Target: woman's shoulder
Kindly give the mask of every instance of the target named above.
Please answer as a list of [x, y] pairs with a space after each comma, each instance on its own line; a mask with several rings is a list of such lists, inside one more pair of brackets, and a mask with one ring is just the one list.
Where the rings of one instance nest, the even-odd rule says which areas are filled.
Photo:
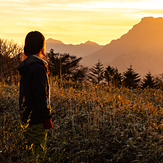
[[37, 72], [35, 73], [39, 72], [38, 73], [42, 71], [45, 72], [46, 72], [46, 68], [44, 64], [45, 63], [37, 62], [32, 62], [29, 68], [30, 71], [33, 72]]

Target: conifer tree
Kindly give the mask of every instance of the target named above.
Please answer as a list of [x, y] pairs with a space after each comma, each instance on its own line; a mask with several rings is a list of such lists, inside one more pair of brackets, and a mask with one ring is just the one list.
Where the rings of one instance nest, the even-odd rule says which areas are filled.
[[121, 86], [122, 82], [122, 76], [120, 72], [119, 74], [117, 67], [116, 69], [112, 67], [110, 65], [106, 68], [105, 73], [105, 77], [108, 83], [108, 85], [112, 84], [113, 86], [117, 87]]
[[150, 88], [154, 88], [155, 87], [155, 83], [154, 78], [150, 72], [148, 72], [145, 76], [142, 82], [141, 81], [141, 86], [143, 89], [149, 87]]
[[109, 86], [113, 81], [113, 77], [115, 69], [109, 65], [106, 69], [105, 72], [105, 77], [108, 83]]
[[132, 67], [132, 66], [131, 64], [129, 69], [128, 67], [126, 73], [125, 71], [123, 75], [124, 79], [123, 77], [123, 83], [125, 87], [132, 88], [134, 89], [138, 87], [139, 85], [140, 79], [141, 81], [139, 74], [134, 71]]
[[96, 66], [94, 66], [90, 69], [90, 73], [88, 75], [89, 80], [93, 83], [99, 84], [99, 83], [103, 81], [104, 77], [104, 69], [103, 65], [99, 59], [98, 62], [94, 65]]
[[122, 77], [121, 73], [119, 73], [117, 68], [116, 68], [114, 73], [113, 80], [113, 86], [118, 87], [120, 87], [122, 84]]
[[160, 74], [154, 77], [155, 87], [156, 89], [160, 89], [160, 87], [163, 91], [163, 74]]

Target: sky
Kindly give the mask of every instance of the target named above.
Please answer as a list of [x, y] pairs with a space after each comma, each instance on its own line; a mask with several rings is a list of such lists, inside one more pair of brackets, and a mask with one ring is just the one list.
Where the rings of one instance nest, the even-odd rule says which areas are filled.
[[3, 39], [13, 40], [16, 44], [17, 43], [23, 46], [25, 37], [28, 32], [37, 30], [41, 32], [45, 37], [46, 39], [51, 38], [61, 41], [66, 44], [78, 44], [83, 43], [89, 40], [97, 43], [101, 45], [107, 44], [112, 40], [114, 40], [120, 37], [124, 34], [128, 32], [133, 26], [141, 21], [141, 18], [150, 16], [155, 17], [163, 17], [163, 0], [4, 0], [0, 0], [0, 38]]

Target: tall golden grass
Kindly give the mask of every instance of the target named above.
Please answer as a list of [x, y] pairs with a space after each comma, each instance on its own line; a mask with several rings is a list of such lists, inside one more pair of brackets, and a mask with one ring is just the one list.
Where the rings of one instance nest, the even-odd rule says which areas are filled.
[[[158, 163], [163, 161], [163, 92], [159, 89], [138, 89], [116, 88], [105, 85], [94, 85], [86, 83], [80, 83], [76, 82], [55, 80], [51, 78], [51, 100], [53, 124], [54, 128], [49, 130], [47, 143], [48, 149], [46, 160], [50, 160], [54, 162], [77, 162], [103, 163], [107, 162], [112, 163], [131, 163], [139, 162]], [[1, 146], [0, 161], [2, 160], [8, 162], [15, 160], [15, 162], [21, 160], [18, 158], [11, 158], [13, 157], [8, 151], [10, 146], [14, 144], [5, 136], [4, 132], [6, 129], [9, 134], [14, 132], [14, 125], [11, 131], [5, 126], [4, 119], [8, 114], [9, 123], [13, 124], [14, 120], [19, 120], [18, 102], [19, 86], [2, 84], [1, 82], [0, 87], [0, 109], [3, 114], [1, 117]], [[21, 157], [21, 151], [19, 151], [19, 155], [16, 157]], [[19, 143], [24, 140], [20, 139]], [[17, 125], [19, 125], [19, 121], [17, 121]], [[19, 144], [22, 148], [23, 144]], [[10, 149], [17, 150], [11, 147]]]

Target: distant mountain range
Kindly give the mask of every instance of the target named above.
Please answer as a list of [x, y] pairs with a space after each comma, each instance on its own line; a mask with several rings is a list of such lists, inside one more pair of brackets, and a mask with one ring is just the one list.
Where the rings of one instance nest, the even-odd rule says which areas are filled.
[[84, 57], [80, 64], [86, 65], [90, 67], [96, 64], [99, 60], [103, 63], [105, 67], [109, 65], [116, 67], [121, 72], [126, 71], [132, 64], [133, 69], [142, 76], [143, 76], [150, 71], [153, 75], [162, 74], [163, 72], [163, 17], [156, 18], [150, 17], [143, 17], [138, 24], [134, 25], [132, 29], [118, 39], [112, 41], [108, 44], [104, 46], [101, 46], [93, 42], [89, 41], [83, 44], [77, 45], [65, 45], [60, 41], [49, 39], [46, 42], [48, 50], [52, 48], [57, 52], [63, 53], [65, 52], [69, 53], [78, 57]]
[[46, 52], [49, 52], [51, 48], [52, 49], [53, 49], [55, 53], [68, 53], [72, 55], [74, 55], [78, 57], [83, 57], [95, 52], [96, 51], [102, 49], [103, 45], [100, 45], [94, 42], [88, 41], [87, 42], [76, 45], [70, 44], [65, 44], [61, 41], [52, 39], [53, 38], [50, 38], [46, 40]]

